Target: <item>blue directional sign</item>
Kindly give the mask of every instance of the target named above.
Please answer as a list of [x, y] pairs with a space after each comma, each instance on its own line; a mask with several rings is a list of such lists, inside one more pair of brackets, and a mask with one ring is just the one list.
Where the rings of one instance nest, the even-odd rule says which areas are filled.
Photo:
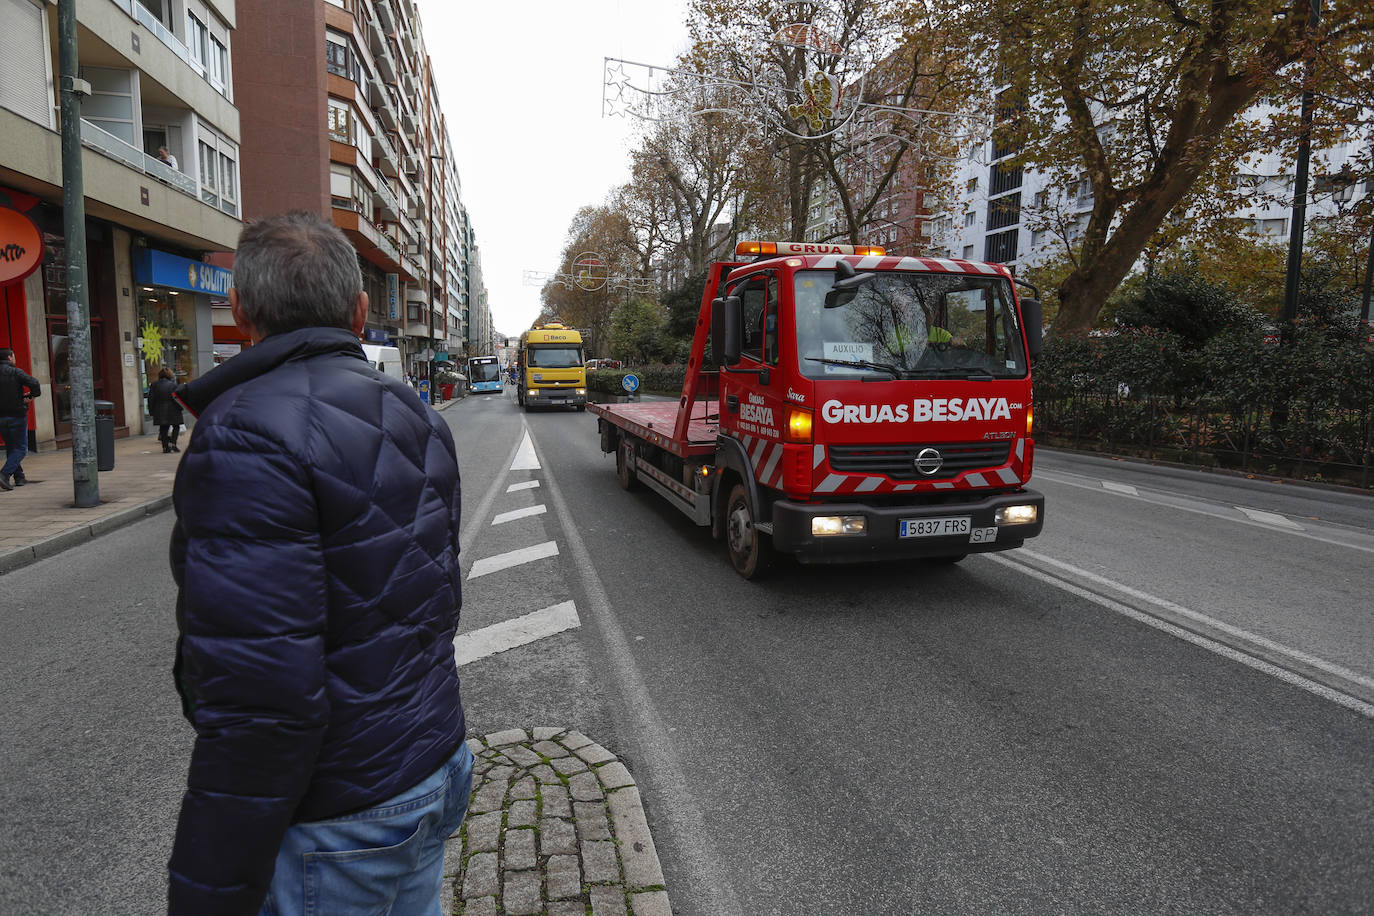
[[640, 385], [640, 382], [637, 376], [631, 373], [627, 373], [622, 379], [622, 386], [627, 392], [632, 393], [636, 392]]
[[420, 398], [423, 403], [429, 403], [430, 399], [430, 382], [426, 379], [420, 379], [418, 385], [418, 391]]

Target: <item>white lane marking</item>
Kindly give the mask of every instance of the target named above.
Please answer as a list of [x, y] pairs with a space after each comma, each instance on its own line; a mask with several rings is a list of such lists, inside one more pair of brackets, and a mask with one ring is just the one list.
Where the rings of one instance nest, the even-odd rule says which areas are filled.
[[558, 555], [559, 549], [555, 542], [550, 541], [544, 543], [477, 560], [472, 566], [467, 578], [471, 579], [527, 563]]
[[546, 511], [546, 506], [542, 504], [510, 511], [508, 511], [497, 515], [493, 518], [492, 525], [496, 525], [527, 517], [544, 514]]
[[536, 480], [532, 480], [515, 483], [507, 487], [506, 492], [508, 493], [515, 492], [527, 489], [536, 488], [540, 487], [540, 481]]
[[1103, 480], [1101, 483], [1103, 489], [1132, 496], [1138, 496], [1139, 492], [1136, 487], [1127, 484], [1115, 483], [1117, 482]]
[[[1141, 494], [1131, 498], [1178, 511], [1200, 515], [1240, 525], [1245, 525], [1273, 532], [1277, 531], [1275, 526], [1237, 517], [1231, 513], [1184, 505], [1150, 494]], [[1368, 546], [1312, 533], [1304, 529], [1295, 530], [1283, 528], [1279, 532], [1335, 546], [1374, 554], [1374, 546]], [[1063, 472], [1044, 471], [1035, 469], [1034, 478], [1076, 488], [1101, 492], [1100, 481], [1093, 483], [1082, 482], [1069, 478], [1081, 476]], [[1333, 529], [1340, 530], [1340, 526], [1332, 525]]]
[[527, 429], [515, 458], [510, 466], [510, 470], [540, 470], [541, 466], [528, 431]]
[[1274, 513], [1248, 508], [1241, 506], [1234, 507], [1254, 521], [1283, 528], [1290, 530], [1305, 531], [1305, 528], [1285, 516]]
[[[1044, 572], [1005, 556], [988, 554], [986, 558], [1094, 603], [1114, 612], [1269, 675], [1370, 718], [1374, 718], [1374, 705], [1312, 680], [1304, 676], [1153, 615], [1075, 585], [1053, 574]], [[1148, 594], [1038, 553], [1021, 549], [1018, 554], [1110, 588], [1226, 634], [1240, 637], [1273, 652], [1363, 686], [1374, 688], [1374, 681], [1353, 671], [1272, 641], [1163, 599]]]
[[[497, 476], [489, 486], [475, 509], [464, 500], [463, 520], [460, 535], [460, 545], [464, 561], [466, 561], [467, 555], [480, 528], [480, 520], [487, 516], [505, 478], [504, 473]], [[523, 444], [523, 441], [513, 446], [508, 461], [513, 461]], [[527, 440], [528, 436], [527, 428], [522, 425]]]
[[534, 642], [538, 640], [580, 626], [580, 620], [574, 602], [568, 601], [467, 633], [459, 634], [454, 641], [456, 663], [460, 667], [471, 662]]

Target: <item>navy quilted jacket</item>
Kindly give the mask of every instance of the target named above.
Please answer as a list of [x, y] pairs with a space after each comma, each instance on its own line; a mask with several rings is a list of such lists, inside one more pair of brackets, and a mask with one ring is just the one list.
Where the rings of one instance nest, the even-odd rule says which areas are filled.
[[171, 561], [179, 591], [177, 680], [185, 712], [197, 734], [170, 865], [169, 907], [172, 914], [256, 914], [264, 899], [283, 832], [294, 822], [324, 819], [373, 805], [418, 783], [441, 765], [465, 737], [452, 643], [460, 610], [459, 477], [452, 438], [443, 421], [406, 386], [370, 368], [354, 335], [342, 329], [310, 328], [270, 337], [178, 391], [178, 398], [199, 419], [176, 476]]

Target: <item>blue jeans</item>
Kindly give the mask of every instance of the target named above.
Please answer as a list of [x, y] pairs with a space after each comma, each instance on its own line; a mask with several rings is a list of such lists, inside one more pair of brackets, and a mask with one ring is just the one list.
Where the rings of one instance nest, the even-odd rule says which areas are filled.
[[295, 824], [288, 829], [276, 859], [273, 879], [260, 916], [440, 916], [445, 841], [458, 830], [467, 810], [472, 781], [473, 756], [465, 741], [453, 756], [421, 783], [369, 809], [333, 819]]
[[28, 439], [27, 416], [14, 417], [2, 416], [0, 420], [0, 435], [4, 440], [7, 456], [0, 473], [9, 476], [20, 470], [21, 463], [27, 452]]

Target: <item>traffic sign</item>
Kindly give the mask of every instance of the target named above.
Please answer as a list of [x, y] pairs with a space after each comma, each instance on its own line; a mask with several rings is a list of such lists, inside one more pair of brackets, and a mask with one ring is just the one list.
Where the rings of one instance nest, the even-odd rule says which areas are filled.
[[640, 382], [637, 376], [631, 373], [627, 373], [622, 379], [622, 387], [629, 393], [633, 394], [640, 386]]

